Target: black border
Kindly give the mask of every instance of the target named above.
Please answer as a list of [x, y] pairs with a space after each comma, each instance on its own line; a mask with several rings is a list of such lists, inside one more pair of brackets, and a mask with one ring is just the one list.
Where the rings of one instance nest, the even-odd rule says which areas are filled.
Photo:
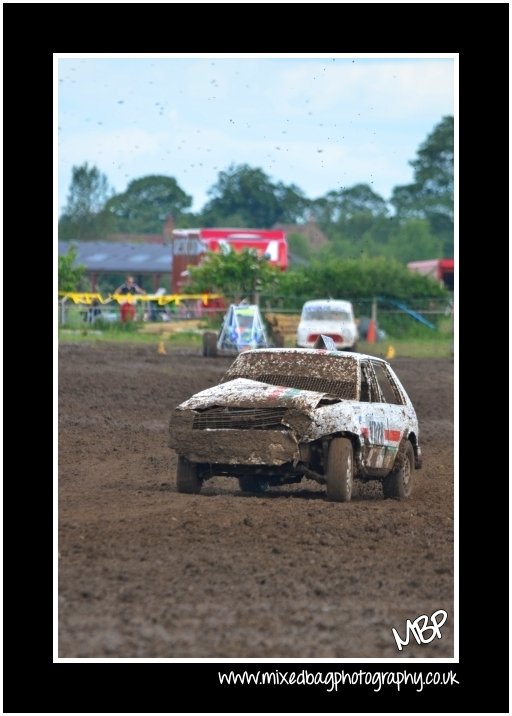
[[[33, 455], [31, 469], [19, 462], [4, 472], [4, 710], [9, 713], [76, 712], [86, 713], [239, 712], [508, 713], [508, 584], [506, 568], [496, 569], [491, 557], [508, 566], [508, 487], [505, 470], [495, 471], [496, 460], [488, 460], [487, 451], [506, 453], [506, 433], [498, 404], [481, 408], [478, 421], [489, 422], [493, 437], [491, 446], [475, 428], [467, 395], [473, 394], [475, 375], [465, 376], [472, 355], [485, 361], [486, 353], [472, 352], [482, 324], [475, 316], [475, 299], [487, 302], [508, 284], [508, 276], [499, 276], [508, 259], [508, 226], [499, 226], [509, 202], [506, 168], [508, 152], [508, 4], [337, 4], [151, 4], [147, 5], [63, 4], [4, 4], [4, 261], [7, 292], [19, 290], [21, 280], [37, 292], [37, 308], [28, 335], [20, 336], [18, 346], [4, 355], [6, 399], [4, 425], [20, 456]], [[231, 52], [460, 52], [460, 167], [459, 346], [460, 394], [460, 664], [156, 664], [52, 664], [52, 426], [46, 410], [51, 400], [51, 322], [55, 300], [48, 288], [53, 269], [52, 244], [52, 52], [201, 52], [225, 50]], [[386, 689], [376, 694], [368, 687], [330, 694], [322, 687], [246, 687], [220, 688], [215, 675], [219, 668], [236, 670], [279, 669], [341, 670], [351, 668], [369, 671], [409, 669], [456, 671], [460, 686], [449, 689]], [[496, 303], [482, 347], [501, 343], [508, 316], [501, 297]], [[33, 509], [19, 513], [19, 491], [29, 492]], [[8, 330], [9, 347], [17, 342]], [[13, 421], [10, 408], [23, 418]], [[476, 441], [481, 453], [470, 452]], [[10, 377], [19, 368], [19, 382]]]

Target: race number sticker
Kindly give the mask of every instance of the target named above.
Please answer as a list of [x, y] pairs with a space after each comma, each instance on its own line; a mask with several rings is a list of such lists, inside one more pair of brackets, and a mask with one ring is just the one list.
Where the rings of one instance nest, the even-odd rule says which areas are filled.
[[371, 443], [382, 445], [384, 442], [384, 423], [380, 421], [370, 420], [368, 425], [369, 437]]

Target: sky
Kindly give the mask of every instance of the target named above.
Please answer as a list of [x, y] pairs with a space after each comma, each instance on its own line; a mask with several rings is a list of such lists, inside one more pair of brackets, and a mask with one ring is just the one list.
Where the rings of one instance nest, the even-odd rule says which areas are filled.
[[217, 182], [219, 172], [243, 164], [262, 169], [273, 183], [296, 184], [310, 200], [359, 183], [369, 184], [375, 192], [388, 201], [395, 186], [411, 183], [414, 171], [409, 162], [416, 158], [417, 150], [444, 116], [456, 114], [457, 62], [456, 55], [302, 56], [250, 56], [218, 55], [196, 56], [150, 55], [128, 56], [55, 55], [55, 160], [58, 179], [58, 214], [66, 206], [73, 166], [97, 166], [117, 194], [125, 191], [130, 181], [149, 175], [172, 176], [193, 201], [191, 211], [200, 211], [209, 198], [207, 191]]

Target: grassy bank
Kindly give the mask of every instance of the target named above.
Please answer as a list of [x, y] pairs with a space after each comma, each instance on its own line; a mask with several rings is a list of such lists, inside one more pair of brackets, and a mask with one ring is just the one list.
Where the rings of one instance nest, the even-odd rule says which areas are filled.
[[431, 341], [400, 339], [395, 340], [391, 338], [380, 343], [370, 344], [361, 341], [359, 344], [359, 352], [390, 359], [397, 357], [436, 358], [449, 357], [453, 357], [453, 339], [436, 339]]
[[[101, 330], [88, 328], [70, 329], [59, 329], [59, 342], [77, 343], [84, 342], [109, 342], [154, 345], [156, 351], [162, 342], [166, 349], [174, 347], [201, 351], [202, 345], [202, 331], [187, 331], [171, 333], [149, 333], [139, 331], [135, 325], [121, 325]], [[430, 340], [415, 338], [390, 338], [380, 342], [372, 344], [363, 341], [359, 341], [359, 351], [384, 358], [403, 357], [432, 358], [453, 357], [453, 336], [436, 334]], [[294, 343], [290, 342], [288, 346], [292, 347]]]
[[170, 334], [148, 333], [126, 330], [67, 329], [59, 329], [58, 337], [59, 343], [104, 342], [127, 343], [153, 345], [158, 346], [162, 340], [165, 346], [187, 347], [199, 349], [202, 345], [202, 334], [199, 332], [179, 332]]

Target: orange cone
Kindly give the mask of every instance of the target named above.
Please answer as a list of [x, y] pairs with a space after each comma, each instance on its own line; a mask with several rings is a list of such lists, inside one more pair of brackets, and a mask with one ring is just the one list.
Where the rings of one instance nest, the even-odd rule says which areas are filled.
[[370, 343], [375, 343], [376, 341], [376, 324], [374, 320], [370, 320], [367, 331], [367, 342]]

